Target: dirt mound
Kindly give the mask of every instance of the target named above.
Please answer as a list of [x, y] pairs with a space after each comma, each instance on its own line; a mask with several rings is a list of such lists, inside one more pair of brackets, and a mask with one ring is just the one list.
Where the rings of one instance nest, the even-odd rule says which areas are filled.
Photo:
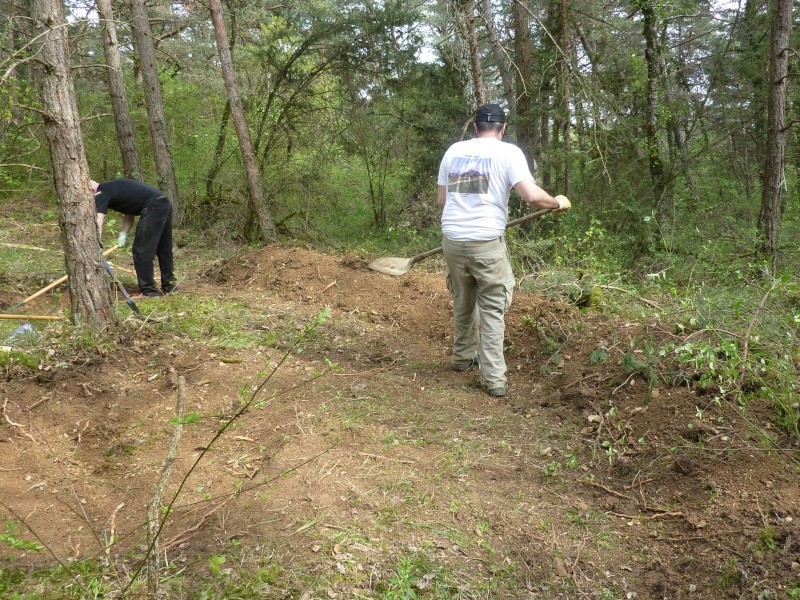
[[[620, 322], [520, 292], [506, 320], [510, 394], [500, 402], [485, 395], [476, 374], [450, 372], [450, 301], [441, 273], [417, 268], [399, 278], [368, 270], [361, 256], [326, 256], [304, 248], [275, 245], [210, 265], [185, 279], [182, 294], [238, 301], [252, 313], [252, 328], [265, 334], [264, 346], [237, 351], [183, 340], [144, 326], [124, 330], [115, 349], [81, 365], [51, 365], [34, 377], [6, 382], [4, 393], [2, 497], [12, 520], [24, 521], [60, 559], [122, 555], [143, 545], [145, 514], [173, 432], [178, 377], [186, 378], [186, 409], [199, 418], [185, 427], [169, 492], [187, 477], [163, 536], [167, 558], [203, 572], [194, 557], [230, 551], [231, 540], [248, 547], [270, 548], [273, 561], [286, 569], [269, 597], [353, 597], [374, 593], [404, 559], [423, 556], [427, 565], [444, 565], [464, 597], [755, 598], [766, 589], [781, 594], [798, 578], [800, 498], [796, 471], [784, 452], [765, 440], [782, 441], [764, 406], [738, 407], [698, 392], [690, 382], [672, 386], [668, 364], [653, 361], [647, 349], [671, 339], [659, 326]], [[287, 358], [285, 332], [298, 331], [328, 306], [330, 319]], [[255, 403], [202, 454], [259, 381], [281, 363]], [[3, 560], [25, 565], [53, 560], [41, 554], [2, 547]], [[315, 585], [301, 573], [320, 573]]]

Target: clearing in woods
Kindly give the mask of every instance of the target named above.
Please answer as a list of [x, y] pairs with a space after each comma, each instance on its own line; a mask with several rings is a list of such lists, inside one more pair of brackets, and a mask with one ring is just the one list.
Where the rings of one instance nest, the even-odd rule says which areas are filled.
[[[364, 257], [323, 255], [305, 248], [275, 245], [206, 264], [184, 275], [179, 295], [139, 302], [142, 313], [167, 319], [146, 323], [128, 318], [113, 342], [64, 355], [58, 348], [37, 347], [46, 357], [39, 368], [8, 367], [2, 389], [0, 493], [6, 522], [16, 522], [14, 538], [39, 541], [51, 552], [36, 552], [0, 543], [3, 574], [86, 558], [109, 561], [105, 581], [113, 590], [135, 566], [145, 541], [146, 510], [173, 435], [178, 377], [185, 377], [185, 411], [200, 417], [184, 429], [166, 501], [205, 447], [207, 451], [184, 485], [161, 536], [166, 596], [270, 598], [800, 598], [800, 494], [792, 450], [771, 420], [768, 402], [744, 410], [694, 389], [691, 381], [672, 385], [667, 358], [659, 361], [649, 350], [675, 338], [657, 323], [627, 322], [519, 292], [507, 317], [508, 397], [492, 400], [481, 389], [477, 373], [450, 371], [451, 308], [437, 258], [398, 278], [367, 270]], [[326, 306], [331, 315], [295, 347], [246, 411], [208, 448], [211, 439]], [[37, 288], [5, 282], [0, 300], [6, 309]], [[47, 311], [54, 298], [47, 295], [26, 310]], [[176, 251], [178, 267], [189, 265], [188, 247]], [[124, 274], [130, 260], [116, 254], [117, 264]]]

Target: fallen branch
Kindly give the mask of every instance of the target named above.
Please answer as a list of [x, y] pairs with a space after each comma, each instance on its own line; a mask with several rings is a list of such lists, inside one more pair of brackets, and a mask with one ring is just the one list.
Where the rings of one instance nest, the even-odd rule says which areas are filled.
[[[183, 417], [185, 393], [185, 377], [178, 376], [178, 390], [176, 404], [176, 423], [173, 430], [173, 434], [162, 471], [154, 493], [148, 505], [147, 514], [148, 523], [147, 524], [149, 543], [147, 559], [148, 568], [147, 572], [148, 598], [157, 598], [159, 585], [159, 534], [164, 522], [160, 522], [162, 500], [167, 486], [176, 457], [183, 429]], [[166, 520], [168, 513], [162, 517]]]
[[32, 441], [36, 441], [34, 437], [27, 432], [22, 425], [11, 420], [6, 412], [6, 408], [10, 400], [6, 399], [3, 405], [2, 410], [2, 415], [8, 424], [19, 429], [22, 433]]
[[640, 301], [653, 307], [659, 309], [661, 309], [660, 305], [653, 301], [643, 298], [632, 292], [624, 288], [619, 287], [610, 285], [597, 285], [598, 288], [624, 292]]
[[637, 515], [634, 516], [621, 513], [617, 513], [609, 510], [606, 514], [617, 517], [632, 520], [650, 521], [668, 517], [685, 518], [685, 513], [679, 511], [675, 512], [659, 512], [659, 513], [647, 516]]
[[736, 382], [741, 390], [746, 373], [746, 366], [749, 350], [749, 344], [751, 333], [758, 318], [765, 305], [768, 298], [777, 286], [777, 282], [773, 279], [772, 284], [762, 297], [756, 309], [744, 335], [743, 350], [739, 368], [739, 374]]
[[[223, 501], [216, 504], [204, 514], [200, 518], [197, 522], [162, 545], [162, 550], [169, 550], [179, 545], [188, 539], [194, 533], [199, 530], [208, 519], [225, 507], [228, 503], [239, 495], [241, 489], [225, 497]], [[255, 467], [251, 473], [250, 472], [244, 481], [250, 481], [260, 472], [260, 467]]]
[[637, 502], [633, 498], [615, 491], [601, 484], [593, 482], [587, 481], [583, 481], [584, 485], [588, 485], [602, 490], [610, 494], [619, 498], [628, 500], [633, 502]]
[[394, 462], [405, 464], [415, 464], [415, 462], [410, 460], [398, 459], [391, 458], [379, 455], [361, 452], [360, 451], [359, 455], [371, 458], [374, 458]]
[[51, 392], [47, 394], [42, 398], [34, 403], [30, 406], [25, 409], [28, 412], [30, 412], [37, 407], [42, 404], [52, 399], [54, 394]]

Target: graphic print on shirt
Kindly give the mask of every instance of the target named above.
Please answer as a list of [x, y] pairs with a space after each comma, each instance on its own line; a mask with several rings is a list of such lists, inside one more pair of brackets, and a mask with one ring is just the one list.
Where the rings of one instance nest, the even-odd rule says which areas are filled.
[[453, 192], [463, 194], [487, 194], [489, 190], [489, 178], [491, 159], [487, 157], [467, 156], [461, 156], [453, 159], [448, 177], [448, 192]]

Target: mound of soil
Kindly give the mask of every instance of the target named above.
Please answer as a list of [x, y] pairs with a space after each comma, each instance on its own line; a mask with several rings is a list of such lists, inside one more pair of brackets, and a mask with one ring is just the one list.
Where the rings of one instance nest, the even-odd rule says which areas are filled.
[[[329, 256], [298, 247], [272, 246], [208, 266], [180, 283], [183, 296], [239, 302], [252, 316], [248, 328], [264, 337], [259, 350], [218, 346], [226, 323], [208, 323], [209, 337], [189, 343], [157, 323], [138, 323], [121, 329], [116, 347], [80, 360], [45, 365], [33, 375], [9, 379], [3, 389], [1, 496], [8, 520], [26, 524], [16, 535], [37, 539], [50, 551], [42, 553], [0, 545], [3, 563], [30, 566], [90, 557], [122, 559], [146, 547], [147, 512], [174, 436], [177, 398], [192, 417], [183, 429], [163, 504], [179, 492], [159, 543], [168, 563], [207, 572], [202, 556], [222, 554], [234, 543], [258, 551], [284, 570], [266, 597], [341, 598], [368, 597], [391, 579], [399, 561], [412, 555], [445, 567], [464, 598], [733, 598], [786, 597], [800, 579], [800, 499], [796, 458], [770, 420], [768, 402], [743, 409], [685, 382], [671, 385], [670, 366], [647, 352], [673, 338], [657, 325], [621, 322], [518, 291], [507, 317], [508, 397], [493, 400], [482, 391], [477, 373], [450, 371], [451, 317], [449, 296], [434, 262], [396, 278], [369, 270], [359, 256]], [[168, 314], [173, 298], [147, 302], [147, 312]], [[331, 316], [309, 334], [307, 327], [327, 307]], [[426, 598], [423, 579], [416, 592]]]

